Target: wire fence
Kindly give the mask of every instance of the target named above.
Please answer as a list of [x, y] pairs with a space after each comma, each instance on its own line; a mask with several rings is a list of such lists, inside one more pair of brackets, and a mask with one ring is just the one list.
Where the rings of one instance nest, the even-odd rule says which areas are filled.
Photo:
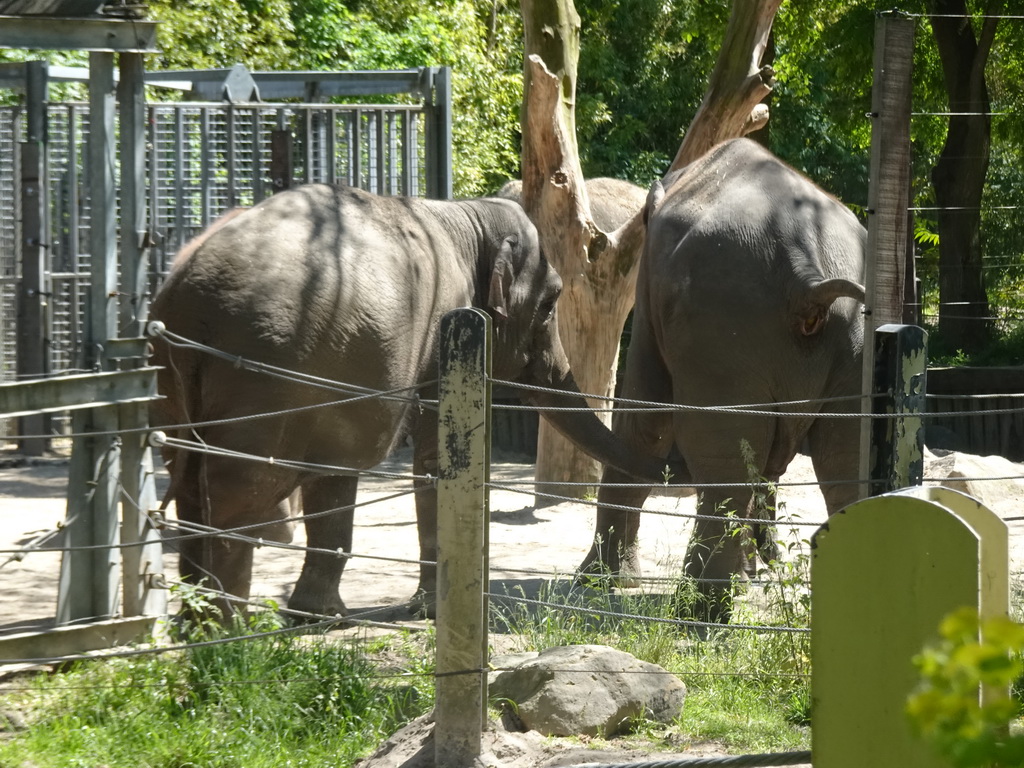
[[[488, 594], [496, 612], [510, 614], [519, 609], [585, 615], [591, 619], [650, 622], [674, 626], [681, 630], [807, 633], [807, 624], [791, 626], [772, 621], [736, 621], [726, 626], [662, 615], [652, 616], [601, 607], [573, 578], [575, 564], [562, 533], [553, 542], [549, 568], [517, 563], [515, 553], [503, 554], [499, 545], [492, 553], [492, 574], [499, 575]], [[202, 440], [182, 440], [156, 432], [152, 443], [179, 450], [295, 469], [308, 474], [361, 474], [364, 484], [359, 501], [352, 505], [294, 514], [292, 524], [329, 515], [358, 512], [364, 527], [388, 526], [411, 534], [412, 496], [427, 489], [436, 478], [408, 471], [409, 453], [405, 449], [385, 467], [361, 472], [357, 467], [319, 464], [225, 450]], [[388, 554], [360, 549], [358, 535], [352, 551], [318, 548], [314, 542], [288, 544], [260, 534], [278, 521], [251, 523], [219, 529], [140, 509], [161, 530], [165, 549], [172, 554], [182, 542], [214, 535], [278, 557], [324, 555], [363, 564], [367, 583], [382, 578], [378, 569], [383, 564], [407, 571], [407, 583], [414, 584], [416, 569], [436, 563], [398, 554], [397, 540], [387, 541]], [[687, 531], [696, 519], [721, 519], [696, 513], [694, 497], [678, 495], [683, 489], [662, 484], [649, 486], [655, 493], [643, 507], [604, 505], [642, 515], [644, 540], [670, 549], [654, 555], [651, 572], [638, 581], [647, 592], [672, 592], [680, 582]], [[775, 527], [789, 563], [806, 559], [808, 538], [825, 520], [817, 490], [818, 483], [804, 466], [804, 476], [770, 483], [761, 478], [741, 477], [726, 483], [697, 483], [686, 488], [694, 490], [724, 486], [777, 494], [773, 520], [737, 520], [737, 525], [769, 523]], [[528, 525], [543, 524], [527, 495], [573, 508], [580, 551], [589, 543], [588, 518], [596, 501], [548, 494], [543, 483], [533, 483], [529, 464], [496, 469], [489, 487], [495, 527], [507, 526], [513, 538]], [[245, 360], [159, 329], [176, 345], [189, 346], [207, 354], [229, 358], [255, 375], [281, 377], [329, 392], [350, 393], [348, 398], [327, 403], [358, 401], [376, 396], [395, 397], [395, 392], [375, 392]], [[68, 521], [57, 521], [53, 527], [31, 533], [15, 545], [0, 548], [0, 575], [35, 558], [84, 549], [110, 549], [107, 545], [71, 548], [62, 544], [62, 532]], [[699, 409], [717, 415], [781, 418], [791, 415], [807, 416], [808, 409], [832, 407], [833, 403], [860, 401], [859, 397], [706, 406]], [[348, 622], [395, 626], [380, 615], [402, 615], [402, 627], [412, 618], [412, 604], [395, 603], [391, 594], [386, 605], [353, 610]], [[957, 484], [1009, 482], [1024, 491], [1024, 468], [1019, 472], [956, 477]], [[769, 590], [780, 576], [777, 569], [762, 566], [755, 574], [742, 576], [749, 590]], [[619, 400], [627, 406], [670, 411], [693, 410], [695, 406]], [[300, 613], [302, 621], [337, 622], [339, 617]], [[358, 591], [352, 577], [358, 565], [345, 574], [343, 592]], [[210, 421], [169, 426], [169, 429], [201, 430]], [[807, 583], [792, 584], [793, 570], [786, 571], [787, 588], [810, 589]], [[272, 596], [280, 603], [292, 573]], [[949, 482], [949, 478], [926, 474], [926, 483]], [[211, 588], [206, 593], [233, 601], [231, 596]], [[1024, 516], [1004, 514], [1011, 524], [1024, 521]], [[385, 505], [384, 522], [373, 507]], [[405, 544], [414, 551], [412, 536], [405, 536]], [[129, 548], [141, 544], [123, 543], [114, 548]], [[947, 414], [921, 414], [925, 420]], [[550, 512], [552, 522], [565, 512]], [[851, 478], [845, 482], [862, 483], [866, 478]], [[852, 415], [822, 411], [830, 417]], [[977, 397], [984, 402], [1003, 395]], [[515, 382], [495, 381], [504, 386], [517, 386]], [[134, 504], [132, 498], [124, 497], [121, 503]], [[1021, 400], [1016, 392], [1004, 396]], [[271, 415], [257, 412], [251, 419]], [[491, 536], [496, 545], [504, 537]], [[420, 488], [407, 487], [420, 480]], [[587, 584], [601, 583], [598, 576]], [[558, 584], [570, 586], [558, 592]]]

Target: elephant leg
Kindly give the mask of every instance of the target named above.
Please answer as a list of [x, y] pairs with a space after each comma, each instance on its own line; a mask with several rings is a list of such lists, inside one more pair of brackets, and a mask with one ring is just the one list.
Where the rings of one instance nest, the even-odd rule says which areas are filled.
[[340, 582], [347, 558], [334, 554], [340, 551], [352, 553], [354, 513], [358, 487], [358, 475], [336, 475], [311, 478], [302, 482], [302, 500], [307, 546], [329, 552], [307, 552], [300, 575], [288, 603], [288, 609], [323, 616], [346, 616], [348, 612], [339, 594]]
[[826, 504], [827, 512], [831, 515], [861, 498], [861, 484], [857, 482], [860, 471], [859, 448], [860, 425], [857, 419], [826, 419], [816, 419], [808, 432], [808, 438], [813, 466]]
[[[189, 455], [175, 499], [178, 520], [216, 528], [227, 529], [263, 521], [272, 526], [279, 523], [277, 509], [293, 482], [289, 473], [269, 473], [230, 459], [217, 457]], [[250, 597], [253, 559], [253, 544], [223, 536], [213, 535], [182, 540], [179, 550], [179, 572], [183, 581], [204, 586], [227, 594], [210, 599], [212, 606], [225, 621], [232, 613], [245, 613], [244, 601]], [[259, 529], [244, 531], [245, 536], [259, 536]]]
[[[736, 485], [732, 488], [717, 488], [700, 492], [695, 524], [687, 549], [684, 569], [686, 574], [696, 584], [692, 615], [699, 620], [726, 623], [731, 615], [733, 583], [734, 578], [745, 573], [744, 567], [747, 560], [744, 549], [744, 522], [735, 514], [736, 508], [744, 509], [749, 502], [749, 490]], [[689, 594], [684, 602], [691, 602]]]
[[[602, 474], [592, 547], [577, 570], [579, 574], [609, 574], [615, 577], [617, 586], [638, 586], [641, 574], [638, 537], [642, 507], [651, 491], [651, 486], [629, 487], [615, 487], [607, 484], [636, 484], [636, 478], [607, 465]], [[648, 319], [646, 309], [639, 301], [633, 319], [632, 334], [623, 381], [622, 398], [653, 402], [671, 403], [672, 390], [670, 377], [663, 364], [662, 357]], [[673, 438], [671, 412], [640, 413], [616, 410], [613, 415], [612, 428], [616, 436], [641, 455], [666, 457], [671, 449]]]
[[[608, 484], [635, 484], [634, 478], [611, 467], [606, 467], [602, 475], [592, 547], [577, 570], [580, 577], [609, 575], [613, 577], [613, 585], [621, 587], [638, 587], [642, 571], [639, 560], [639, 546], [638, 537], [641, 509], [651, 490], [649, 486], [631, 487], [614, 487]], [[629, 507], [633, 509], [620, 509], [615, 507]]]
[[775, 430], [774, 420], [711, 414], [676, 414], [676, 435], [683, 447], [684, 457], [698, 486], [697, 516], [686, 553], [685, 574], [695, 582], [696, 592], [690, 596], [688, 584], [683, 586], [681, 609], [692, 597], [694, 617], [705, 621], [726, 622], [731, 615], [734, 580], [745, 575], [745, 541], [750, 535], [747, 519], [755, 488], [749, 479], [763, 477]]
[[182, 543], [179, 553], [180, 557], [179, 572], [182, 580], [190, 584], [195, 584], [233, 596], [239, 600], [214, 595], [207, 600], [219, 620], [225, 621], [233, 614], [245, 614], [245, 602], [250, 596], [251, 577], [253, 560], [253, 545], [211, 537]]
[[438, 555], [437, 526], [437, 494], [436, 481], [438, 470], [437, 421], [432, 419], [422, 419], [417, 423], [414, 433], [414, 450], [413, 471], [416, 476], [428, 476], [432, 479], [414, 480], [420, 567], [419, 583], [413, 599], [413, 611], [428, 618], [436, 618], [437, 561]]

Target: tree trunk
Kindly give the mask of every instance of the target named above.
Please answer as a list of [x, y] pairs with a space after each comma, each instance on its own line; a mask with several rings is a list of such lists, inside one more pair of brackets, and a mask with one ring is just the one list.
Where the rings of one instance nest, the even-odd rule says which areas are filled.
[[[577, 152], [574, 111], [580, 23], [572, 0], [521, 0], [524, 28], [524, 90], [522, 170], [522, 205], [537, 227], [545, 253], [563, 279], [564, 289], [558, 310], [560, 336], [581, 392], [601, 396], [613, 395], [620, 334], [628, 312], [632, 308], [637, 271], [645, 232], [641, 212], [612, 233], [602, 232], [593, 221]], [[768, 119], [767, 107], [758, 103], [772, 90], [772, 69], [759, 65], [780, 0], [735, 0], [725, 39], [706, 97], [693, 120], [670, 171], [693, 160], [719, 142], [760, 128]], [[540, 493], [580, 497], [588, 492], [588, 486], [566, 486], [561, 483], [597, 483], [600, 467], [542, 420], [540, 429], [536, 476]], [[538, 505], [556, 502], [538, 496]]]
[[976, 40], [964, 0], [936, 0], [931, 24], [941, 60], [951, 113], [946, 141], [939, 159], [932, 172], [938, 210], [939, 254], [939, 334], [952, 351], [976, 352], [989, 341], [991, 330], [990, 312], [983, 278], [981, 232], [981, 199], [989, 162], [991, 137], [990, 108], [984, 73], [998, 20], [994, 16], [1000, 3], [989, 3], [980, 40]]

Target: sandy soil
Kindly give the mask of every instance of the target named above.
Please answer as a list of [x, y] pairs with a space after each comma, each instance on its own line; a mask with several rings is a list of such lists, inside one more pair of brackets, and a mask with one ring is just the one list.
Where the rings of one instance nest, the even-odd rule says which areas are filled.
[[[532, 465], [516, 461], [500, 461], [492, 468], [492, 482], [516, 487], [522, 491], [496, 490], [491, 493], [491, 591], [497, 594], [522, 592], [534, 597], [545, 581], [572, 573], [589, 548], [593, 525], [593, 506], [571, 501], [537, 509], [532, 492]], [[413, 560], [418, 554], [412, 494], [368, 505], [357, 513], [354, 547], [357, 556], [347, 565], [341, 593], [352, 613], [373, 610], [375, 620], [408, 620], [403, 604], [417, 586], [418, 566], [412, 563], [375, 560], [372, 556]], [[23, 547], [56, 528], [65, 515], [68, 460], [57, 458], [36, 459], [17, 467], [17, 459], [0, 459], [0, 551]], [[6, 633], [47, 622], [55, 614], [60, 554], [32, 553], [21, 558], [0, 552], [0, 632]], [[645, 516], [642, 532], [644, 575], [671, 576], [678, 574], [692, 521], [670, 513], [693, 514], [695, 497], [658, 496], [648, 499], [647, 509], [669, 513]], [[255, 553], [253, 596], [271, 598], [284, 605], [301, 567], [302, 553], [265, 547]], [[825, 520], [819, 491], [812, 486], [784, 488], [779, 496], [785, 512], [801, 521], [818, 522]], [[411, 490], [411, 481], [369, 478], [361, 484], [360, 503]], [[813, 479], [808, 461], [800, 456], [783, 481], [798, 482]], [[395, 472], [409, 472], [411, 454], [404, 450], [380, 468]], [[168, 549], [164, 566], [169, 577], [176, 577], [176, 555]], [[293, 544], [305, 544], [302, 526], [298, 526]], [[813, 528], [799, 528], [796, 538], [808, 538]], [[166, 488], [166, 474], [158, 473], [158, 491]]]

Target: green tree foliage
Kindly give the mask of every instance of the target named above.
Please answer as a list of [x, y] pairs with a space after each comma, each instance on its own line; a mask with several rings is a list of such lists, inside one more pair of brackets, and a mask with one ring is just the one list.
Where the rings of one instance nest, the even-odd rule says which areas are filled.
[[[1024, 765], [1024, 735], [1010, 733], [1009, 722], [1020, 715], [1020, 702], [1009, 694], [1010, 687], [1024, 672], [1020, 654], [1024, 651], [1024, 626], [1001, 616], [979, 624], [977, 610], [965, 608], [947, 617], [940, 628], [942, 640], [914, 660], [922, 675], [922, 686], [908, 701], [907, 712], [918, 733], [929, 741], [958, 768], [993, 768]], [[980, 686], [989, 686], [992, 694], [981, 701], [978, 694]]]
[[625, 178], [643, 186], [665, 173], [680, 144], [684, 132], [702, 100], [730, 11], [729, 1], [664, 3], [659, 0], [577, 0], [576, 6], [581, 18], [581, 42], [577, 90], [577, 126], [582, 166], [586, 177], [605, 176]]
[[160, 69], [225, 67], [239, 62], [254, 70], [352, 70], [405, 69], [423, 66], [451, 66], [453, 71], [453, 125], [455, 196], [472, 196], [492, 191], [517, 173], [519, 160], [518, 115], [522, 97], [521, 54], [521, 26], [517, 5], [501, 0], [434, 0], [427, 3], [395, 0], [230, 0], [218, 4], [157, 0], [152, 5], [152, 16], [162, 21], [160, 39], [163, 51], [154, 63]]
[[149, 68], [158, 70], [220, 68], [242, 63], [252, 70], [261, 70], [287, 68], [291, 63], [296, 39], [293, 32], [287, 0], [222, 0], [213, 4], [202, 0], [151, 0], [149, 5], [151, 17], [161, 22], [158, 33], [161, 52], [146, 63]]
[[849, 205], [867, 206], [867, 173], [871, 125], [866, 115], [870, 108], [873, 40], [875, 18], [871, 4], [861, 2], [819, 3], [812, 0], [792, 0], [781, 7], [774, 29], [776, 51], [775, 66], [778, 83], [771, 104], [772, 116], [769, 125], [771, 149]]
[[424, 66], [451, 66], [453, 71], [453, 131], [456, 197], [491, 192], [515, 174], [519, 164], [518, 115], [522, 97], [521, 54], [521, 26], [517, 8], [502, 0], [436, 0], [426, 3], [403, 0], [373, 0], [345, 3], [340, 0], [298, 0], [293, 13], [297, 34], [306, 42], [307, 66], [318, 69], [397, 69]]

